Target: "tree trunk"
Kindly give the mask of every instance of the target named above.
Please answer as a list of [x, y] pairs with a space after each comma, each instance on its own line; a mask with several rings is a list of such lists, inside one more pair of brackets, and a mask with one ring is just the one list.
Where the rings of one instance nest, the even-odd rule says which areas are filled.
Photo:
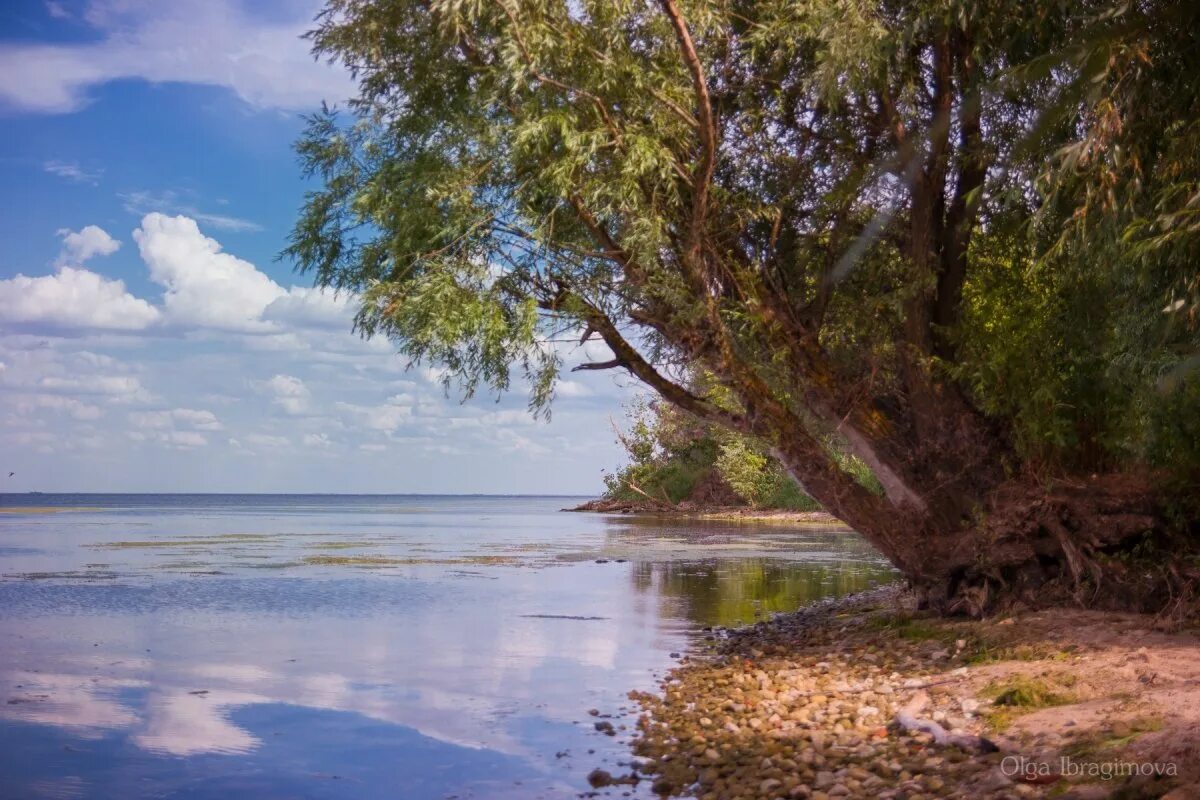
[[1192, 607], [1200, 597], [1200, 572], [1197, 568], [1195, 534], [1168, 524], [1164, 495], [1150, 476], [1126, 474], [1089, 476], [1047, 484], [1026, 477], [997, 481], [998, 459], [993, 451], [970, 460], [961, 449], [943, 461], [934, 450], [920, 447], [921, 475], [941, 482], [920, 481], [923, 504], [891, 504], [885, 498], [844, 492], [825, 493], [828, 482], [804, 480], [810, 469], [781, 445], [776, 454], [815, 499], [871, 542], [908, 579], [924, 607], [946, 614], [986, 615], [1016, 604], [1039, 606], [1062, 603], [1143, 611], [1160, 611], [1172, 605]]
[[1031, 480], [1012, 480], [994, 489], [981, 505], [981, 512], [968, 524], [946, 528], [927, 520], [882, 521], [861, 527], [864, 537], [887, 548], [885, 552], [911, 583], [923, 606], [942, 613], [981, 616], [1018, 603], [1035, 606], [1067, 602], [1087, 606], [1158, 612], [1172, 603], [1190, 603], [1200, 577], [1186, 555], [1196, 552], [1190, 543], [1171, 542], [1161, 495], [1145, 477], [1121, 474], [1060, 481], [1048, 487]]

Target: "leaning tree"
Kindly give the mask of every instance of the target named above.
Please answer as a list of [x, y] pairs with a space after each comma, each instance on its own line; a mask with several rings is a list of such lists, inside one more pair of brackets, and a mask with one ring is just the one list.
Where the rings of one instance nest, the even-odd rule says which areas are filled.
[[[812, 497], [871, 540], [938, 609], [980, 612], [1004, 598], [1066, 588], [1083, 600], [1177, 597], [1192, 585], [1189, 488], [1200, 463], [1200, 389], [1186, 366], [1195, 356], [1198, 98], [1197, 11], [1191, 3], [975, 3], [953, 0], [330, 0], [310, 36], [316, 53], [346, 65], [359, 83], [348, 114], [315, 114], [298, 148], [307, 173], [317, 179], [285, 251], [321, 285], [351, 291], [362, 301], [356, 322], [364, 335], [388, 335], [412, 359], [439, 362], [466, 387], [508, 388], [513, 369], [525, 371], [535, 414], [552, 400], [563, 335], [601, 340], [611, 353], [575, 369], [627, 371], [680, 409], [763, 440]], [[847, 452], [867, 465], [877, 481], [860, 481], [842, 467]], [[681, 377], [699, 370], [711, 378], [702, 387]]]

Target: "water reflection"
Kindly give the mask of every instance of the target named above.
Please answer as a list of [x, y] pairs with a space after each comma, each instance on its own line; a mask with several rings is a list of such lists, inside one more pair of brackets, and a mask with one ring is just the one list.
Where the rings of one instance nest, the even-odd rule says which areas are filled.
[[700, 626], [728, 626], [752, 622], [776, 612], [790, 611], [824, 597], [861, 591], [894, 578], [894, 573], [886, 567], [855, 562], [797, 566], [793, 563], [762, 559], [743, 559], [729, 562], [640, 562], [635, 564], [631, 574], [633, 586], [639, 592], [663, 597], [664, 613], [686, 619]]
[[[201, 513], [186, 504], [0, 522], [0, 797], [406, 797], [573, 797], [585, 788], [588, 770], [626, 758], [625, 734], [611, 739], [594, 731], [587, 708], [618, 712], [629, 689], [653, 687], [653, 676], [698, 628], [791, 608], [823, 595], [859, 589], [891, 574], [859, 539], [846, 533], [721, 525], [655, 525], [597, 516], [557, 514], [562, 500], [468, 502], [457, 513], [428, 499], [399, 519], [366, 501], [309, 514], [307, 504], [280, 514], [205, 499]], [[416, 552], [435, 550], [456, 564], [303, 563], [314, 539], [331, 553], [370, 553], [402, 563]], [[219, 543], [200, 554], [220, 573], [175, 571], [181, 544], [203, 538]], [[265, 570], [236, 560], [250, 548], [277, 569]], [[103, 582], [76, 578], [97, 564], [114, 577]], [[483, 556], [521, 553], [519, 560], [496, 565]], [[120, 541], [155, 541], [155, 547], [110, 547]]]

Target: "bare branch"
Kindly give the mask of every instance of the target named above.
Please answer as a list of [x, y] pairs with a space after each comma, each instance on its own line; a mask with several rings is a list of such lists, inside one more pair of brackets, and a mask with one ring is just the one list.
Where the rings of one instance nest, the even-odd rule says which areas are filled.
[[580, 364], [572, 368], [571, 372], [583, 371], [604, 370], [627, 366], [620, 358], [615, 358], [610, 360], [602, 362], [590, 362]]

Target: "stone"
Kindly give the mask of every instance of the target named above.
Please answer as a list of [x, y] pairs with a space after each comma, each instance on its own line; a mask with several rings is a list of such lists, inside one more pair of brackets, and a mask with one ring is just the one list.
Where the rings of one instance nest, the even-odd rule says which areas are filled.
[[763, 780], [759, 786], [759, 792], [763, 795], [769, 795], [773, 792], [783, 786], [782, 781], [774, 778], [770, 778]]
[[587, 779], [590, 785], [594, 788], [600, 788], [608, 786], [613, 783], [613, 776], [608, 771], [597, 768], [588, 774]]

